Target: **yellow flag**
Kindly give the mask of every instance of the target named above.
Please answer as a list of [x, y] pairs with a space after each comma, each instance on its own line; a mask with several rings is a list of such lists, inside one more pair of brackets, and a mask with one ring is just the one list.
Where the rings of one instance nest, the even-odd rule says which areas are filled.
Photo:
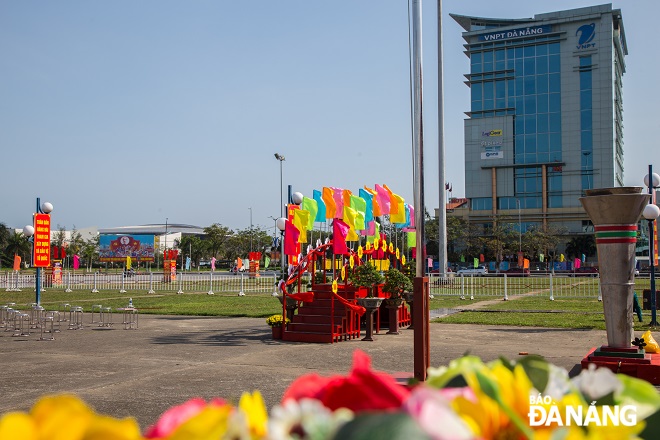
[[307, 243], [307, 234], [310, 212], [305, 210], [299, 209], [295, 209], [293, 219], [293, 224], [300, 232], [298, 243]]
[[396, 194], [392, 193], [392, 203], [396, 200], [396, 204], [398, 208], [396, 213], [390, 212], [390, 221], [393, 223], [406, 223], [406, 216], [405, 203], [404, 199], [400, 196]]

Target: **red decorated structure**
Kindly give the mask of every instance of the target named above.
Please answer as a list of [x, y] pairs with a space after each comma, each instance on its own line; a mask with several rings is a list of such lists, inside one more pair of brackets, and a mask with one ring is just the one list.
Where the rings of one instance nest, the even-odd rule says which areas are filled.
[[[295, 267], [287, 279], [279, 284], [282, 295], [283, 313], [290, 319], [290, 323], [283, 329], [282, 339], [286, 341], [332, 343], [360, 337], [361, 318], [365, 313], [365, 308], [357, 304], [357, 299], [367, 297], [366, 288], [358, 288], [349, 283], [348, 276], [341, 277], [337, 276], [332, 283], [328, 282], [333, 279], [331, 267], [340, 267], [344, 275], [356, 265], [380, 263], [381, 268], [385, 260], [393, 265], [400, 263], [396, 257], [394, 250], [390, 250], [385, 246], [380, 246], [380, 251], [369, 247], [364, 252], [364, 262], [353, 250], [348, 250], [347, 255], [337, 255], [327, 256], [329, 250], [333, 248], [333, 241], [310, 250]], [[411, 325], [411, 316], [405, 303], [398, 310], [396, 314], [399, 326]], [[380, 331], [380, 324], [389, 325], [387, 313], [380, 313], [380, 308], [376, 313], [376, 333]], [[302, 277], [305, 272], [311, 273], [311, 288], [302, 290]], [[385, 300], [390, 295], [383, 292], [379, 285], [375, 295]], [[338, 266], [331, 264], [330, 258], [336, 262], [338, 257], [342, 263]]]

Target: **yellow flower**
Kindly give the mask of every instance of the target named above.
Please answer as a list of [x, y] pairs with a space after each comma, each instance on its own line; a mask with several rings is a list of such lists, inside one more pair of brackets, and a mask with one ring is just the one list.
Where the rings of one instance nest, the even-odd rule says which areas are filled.
[[246, 416], [250, 434], [251, 434], [252, 438], [261, 438], [265, 436], [267, 432], [268, 416], [267, 410], [262, 396], [259, 391], [255, 391], [251, 396], [249, 393], [243, 393], [239, 402], [239, 408]]
[[6, 413], [1, 419], [0, 417], [0, 439], [11, 440], [38, 440], [37, 427], [32, 418], [27, 414], [18, 412]]
[[213, 439], [218, 439], [223, 438], [228, 429], [228, 420], [234, 409], [231, 405], [215, 406], [209, 405], [197, 414], [180, 425], [168, 439], [169, 440]]
[[120, 420], [98, 415], [77, 397], [69, 395], [43, 397], [34, 405], [29, 414], [21, 413], [9, 413], [0, 420], [0, 439], [41, 440], [136, 440], [142, 438], [138, 423], [132, 418]]

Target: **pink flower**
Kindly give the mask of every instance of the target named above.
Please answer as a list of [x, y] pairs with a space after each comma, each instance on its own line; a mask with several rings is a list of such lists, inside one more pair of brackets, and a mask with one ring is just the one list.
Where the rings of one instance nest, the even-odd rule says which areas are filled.
[[[145, 438], [165, 438], [172, 434], [179, 426], [199, 413], [208, 406], [203, 398], [193, 398], [182, 404], [166, 410], [155, 424], [148, 428], [145, 434]], [[209, 406], [224, 406], [226, 403], [223, 399], [215, 398], [209, 402]]]
[[469, 427], [451, 407], [451, 401], [455, 398], [461, 396], [472, 400], [475, 396], [469, 388], [432, 389], [422, 385], [415, 388], [410, 397], [404, 404], [403, 409], [420, 424], [423, 430], [435, 440], [456, 440], [471, 439], [475, 437]]
[[329, 409], [347, 408], [355, 412], [370, 410], [398, 410], [410, 394], [409, 390], [396, 382], [392, 376], [372, 370], [370, 357], [360, 350], [355, 350], [352, 370], [348, 376], [335, 376], [328, 378], [321, 377], [316, 374], [305, 375], [295, 380], [285, 392], [281, 402], [285, 403], [289, 399], [299, 400], [303, 398], [311, 398], [319, 400]]

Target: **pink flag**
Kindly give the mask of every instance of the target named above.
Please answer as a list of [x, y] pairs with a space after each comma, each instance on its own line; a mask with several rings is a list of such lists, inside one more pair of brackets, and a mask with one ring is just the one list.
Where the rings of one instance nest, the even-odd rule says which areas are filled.
[[287, 220], [285, 224], [285, 232], [284, 251], [285, 255], [293, 256], [297, 256], [297, 246], [300, 234], [300, 232], [295, 226], [292, 221]]
[[580, 269], [581, 265], [581, 260], [579, 258], [575, 258], [574, 263], [575, 270], [576, 269]]
[[338, 254], [344, 255], [348, 254], [348, 249], [346, 245], [346, 238], [349, 232], [350, 226], [341, 220], [336, 218], [333, 222], [333, 253]]
[[214, 271], [215, 271], [215, 267], [216, 259], [215, 257], [212, 257], [211, 262], [211, 270]]
[[375, 187], [377, 195], [377, 199], [382, 215], [390, 214], [391, 208], [390, 209], [391, 201], [390, 194], [383, 186], [376, 184]]
[[343, 218], [343, 210], [344, 202], [343, 189], [339, 188], [332, 187], [333, 193], [333, 197], [335, 202], [336, 208], [335, 218], [339, 218], [339, 219]]
[[74, 255], [73, 258], [73, 269], [79, 269], [80, 265], [80, 259], [78, 255]]

